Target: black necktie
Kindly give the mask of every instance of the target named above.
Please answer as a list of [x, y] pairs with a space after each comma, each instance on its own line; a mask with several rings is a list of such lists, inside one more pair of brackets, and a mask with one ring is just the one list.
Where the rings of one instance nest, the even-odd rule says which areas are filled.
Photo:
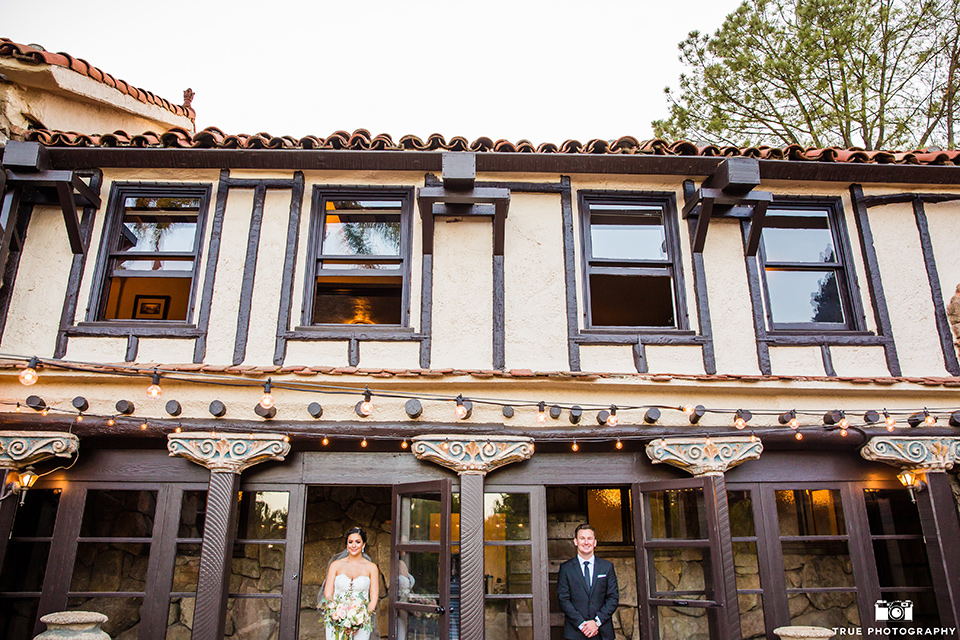
[[589, 588], [591, 587], [590, 564], [587, 560], [583, 563], [584, 569], [584, 575], [587, 587]]

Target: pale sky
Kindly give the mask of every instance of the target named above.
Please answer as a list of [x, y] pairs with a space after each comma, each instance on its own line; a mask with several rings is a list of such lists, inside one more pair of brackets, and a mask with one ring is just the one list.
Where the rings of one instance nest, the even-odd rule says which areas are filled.
[[650, 121], [668, 114], [663, 87], [678, 84], [677, 44], [693, 29], [713, 33], [740, 0], [543, 0], [488, 0], [477, 2], [417, 0], [332, 2], [236, 1], [49, 0], [43, 4], [0, 0], [0, 36], [25, 44], [36, 43], [53, 52], [64, 51], [138, 87], [179, 104], [187, 86], [196, 92], [197, 129], [215, 125], [229, 134], [266, 132], [275, 135], [324, 137], [337, 130], [369, 129], [372, 134], [388, 133], [397, 141], [403, 134], [478, 137], [560, 143], [567, 139], [614, 138], [630, 134], [642, 140], [652, 137]]

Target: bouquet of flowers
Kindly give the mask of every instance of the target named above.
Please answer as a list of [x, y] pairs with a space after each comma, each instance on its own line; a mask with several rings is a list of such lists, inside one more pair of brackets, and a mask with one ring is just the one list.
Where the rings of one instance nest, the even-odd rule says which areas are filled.
[[335, 637], [327, 640], [350, 640], [358, 630], [372, 631], [372, 618], [368, 608], [369, 600], [366, 594], [361, 592], [347, 591], [336, 594], [332, 601], [323, 600], [322, 605], [322, 614], [324, 622], [334, 629]]

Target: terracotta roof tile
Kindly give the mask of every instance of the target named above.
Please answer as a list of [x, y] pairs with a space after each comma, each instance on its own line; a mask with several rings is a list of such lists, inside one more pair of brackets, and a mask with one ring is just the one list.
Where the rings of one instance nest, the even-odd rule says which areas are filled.
[[431, 134], [425, 141], [414, 135], [404, 135], [396, 144], [388, 133], [371, 137], [367, 130], [361, 128], [352, 134], [339, 130], [326, 137], [306, 136], [298, 139], [290, 136], [274, 136], [266, 132], [228, 135], [216, 127], [209, 127], [192, 135], [183, 128], [174, 128], [160, 134], [150, 132], [134, 135], [121, 131], [97, 135], [37, 129], [28, 131], [25, 139], [53, 147], [89, 146], [94, 147], [139, 147], [249, 149], [282, 149], [376, 151], [471, 151], [483, 153], [506, 153], [615, 154], [725, 157], [741, 156], [769, 160], [893, 164], [960, 165], [960, 150], [938, 151], [923, 150], [900, 152], [829, 148], [805, 148], [795, 145], [779, 148], [763, 146], [738, 148], [710, 145], [701, 147], [686, 141], [671, 143], [659, 139], [639, 141], [629, 135], [612, 141], [594, 139], [584, 143], [569, 139], [560, 145], [545, 142], [536, 147], [528, 140], [513, 142], [482, 137], [470, 142], [459, 135], [448, 141], [438, 134]]
[[7, 38], [0, 38], [0, 58], [13, 58], [29, 64], [56, 66], [66, 68], [116, 89], [146, 104], [153, 104], [177, 115], [194, 120], [196, 113], [190, 106], [176, 105], [148, 91], [137, 88], [122, 80], [118, 80], [84, 60], [63, 52], [54, 54], [33, 46], [14, 42]]

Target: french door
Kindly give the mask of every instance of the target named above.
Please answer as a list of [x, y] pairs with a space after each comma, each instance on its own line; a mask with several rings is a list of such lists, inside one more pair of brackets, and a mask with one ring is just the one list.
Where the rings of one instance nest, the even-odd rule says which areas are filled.
[[632, 490], [634, 505], [634, 526], [637, 538], [636, 555], [642, 638], [646, 640], [686, 640], [690, 638], [717, 640], [740, 640], [739, 628], [730, 619], [736, 617], [736, 597], [724, 483], [722, 477], [705, 476], [693, 478], [634, 484]]
[[449, 478], [434, 481], [395, 485], [392, 492], [392, 557], [390, 581], [389, 638], [399, 640], [446, 640], [450, 637], [451, 587], [451, 523], [452, 483]]

